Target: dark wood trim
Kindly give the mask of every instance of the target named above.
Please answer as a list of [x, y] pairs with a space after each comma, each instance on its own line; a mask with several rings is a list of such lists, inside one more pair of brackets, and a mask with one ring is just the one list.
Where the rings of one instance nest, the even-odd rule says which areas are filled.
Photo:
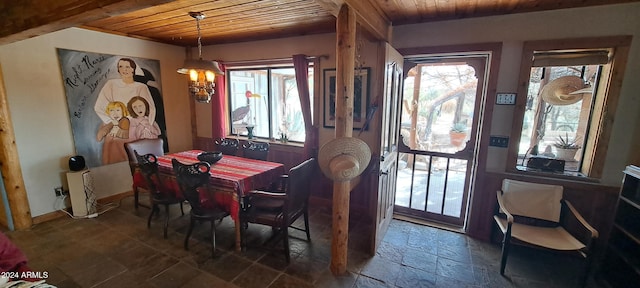
[[204, 151], [215, 151], [216, 149], [215, 143], [213, 138], [203, 137], [196, 136], [193, 145], [193, 149], [203, 150]]
[[482, 224], [484, 219], [490, 216], [488, 208], [483, 202], [484, 198], [487, 196], [482, 188], [485, 184], [487, 163], [489, 162], [488, 155], [490, 134], [493, 117], [493, 109], [496, 98], [497, 86], [497, 82], [501, 59], [502, 51], [502, 43], [487, 43], [480, 46], [491, 52], [491, 57], [489, 67], [489, 74], [487, 80], [487, 94], [485, 98], [483, 117], [481, 124], [478, 145], [479, 145], [477, 162], [475, 170], [475, 175], [471, 184], [471, 188], [468, 213], [467, 218], [466, 231], [469, 236], [481, 238]]
[[[286, 171], [306, 160], [304, 153], [304, 148], [302, 144], [290, 143], [286, 144], [275, 141], [266, 141], [263, 139], [255, 139], [256, 142], [268, 142], [270, 145], [267, 161], [276, 162], [284, 164]], [[214, 151], [217, 149], [213, 138], [203, 137], [196, 137], [193, 147], [200, 150], [207, 151]], [[240, 147], [249, 141], [244, 137], [239, 137]], [[243, 156], [242, 149], [238, 149], [237, 156]]]
[[[486, 43], [478, 43], [466, 44], [452, 45], [438, 46], [416, 47], [402, 48], [396, 49], [404, 56], [428, 54], [453, 53], [473, 52], [478, 51], [480, 52], [485, 51], [500, 51], [501, 53], [502, 43], [500, 42], [488, 42]], [[498, 58], [500, 57], [500, 54], [497, 54]], [[500, 67], [496, 67], [497, 70]]]
[[497, 82], [502, 52], [502, 42], [494, 42], [492, 43], [483, 43], [429, 47], [417, 47], [398, 49], [401, 54], [406, 56], [415, 55], [447, 53], [488, 52], [490, 53], [488, 76], [486, 76], [487, 82], [486, 93], [484, 99], [481, 123], [479, 128], [482, 133], [480, 133], [478, 143], [478, 158], [475, 167], [475, 171], [471, 185], [470, 202], [470, 206], [467, 216], [466, 233], [471, 236], [483, 239], [489, 239], [484, 235], [485, 227], [485, 218], [491, 218], [492, 205], [484, 200], [494, 194], [487, 194], [483, 187], [488, 184], [486, 180], [488, 156], [489, 139], [493, 114], [493, 110], [497, 89]]

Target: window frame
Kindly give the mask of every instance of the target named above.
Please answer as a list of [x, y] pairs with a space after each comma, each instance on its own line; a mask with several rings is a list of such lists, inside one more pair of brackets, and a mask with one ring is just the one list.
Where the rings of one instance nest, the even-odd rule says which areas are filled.
[[[268, 89], [271, 93], [271, 70], [276, 69], [294, 69], [294, 64], [292, 60], [264, 60], [260, 61], [248, 61], [236, 64], [227, 65], [226, 72], [237, 71], [264, 70], [267, 72], [268, 85]], [[272, 126], [277, 124], [272, 123], [271, 111], [273, 108], [273, 104], [269, 93], [268, 98], [267, 107], [269, 115], [269, 138], [255, 136], [254, 140], [270, 142], [276, 142], [285, 145], [299, 146], [304, 145], [304, 141], [291, 140], [283, 141], [277, 137], [280, 135], [271, 135]], [[243, 139], [248, 139], [247, 135], [239, 135], [233, 134], [233, 124], [231, 120], [231, 111], [232, 111], [230, 98], [231, 92], [231, 80], [229, 76], [225, 75], [226, 87], [226, 109], [225, 114], [227, 127], [227, 137], [239, 137]], [[309, 79], [313, 79], [314, 83], [316, 82], [317, 64], [313, 61], [309, 61], [309, 69], [313, 71], [314, 75]], [[315, 105], [315, 87], [310, 87], [309, 92], [311, 97], [310, 101], [312, 112]]]
[[[588, 131], [589, 138], [583, 149], [583, 164], [580, 172], [589, 178], [600, 179], [602, 175], [616, 111], [632, 38], [631, 36], [609, 36], [603, 37], [526, 41], [523, 44], [521, 63], [518, 81], [517, 95], [527, 95], [531, 71], [533, 66], [534, 54], [537, 51], [566, 50], [612, 49], [613, 53], [610, 63], [604, 65], [597, 91], [593, 110]], [[510, 137], [516, 141], [510, 141], [507, 156], [507, 170], [512, 172], [525, 173], [531, 172], [517, 170], [518, 152], [519, 143], [526, 107], [526, 97], [517, 97], [513, 117], [513, 124]], [[559, 174], [545, 173], [545, 175], [554, 176]], [[583, 180], [586, 177], [574, 177]]]

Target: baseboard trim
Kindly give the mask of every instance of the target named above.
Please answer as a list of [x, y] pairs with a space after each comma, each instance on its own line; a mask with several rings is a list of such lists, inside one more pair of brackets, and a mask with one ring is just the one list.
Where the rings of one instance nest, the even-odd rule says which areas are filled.
[[[32, 218], [33, 225], [39, 224], [57, 219], [62, 217], [69, 216], [65, 213], [60, 211], [54, 211], [49, 213], [43, 214]], [[97, 199], [97, 203], [101, 204], [105, 204], [114, 202], [118, 202], [127, 197], [133, 196], [133, 191], [127, 191], [125, 192], [116, 194], [108, 196], [103, 198]], [[71, 214], [70, 208], [72, 207], [68, 207], [64, 209]]]
[[[60, 211], [54, 211], [49, 213], [48, 213], [37, 216], [32, 218], [32, 221], [33, 225], [39, 224], [57, 219], [68, 215]], [[64, 209], [69, 212], [69, 208]]]
[[108, 196], [97, 200], [98, 203], [101, 204], [105, 204], [114, 202], [118, 202], [127, 197], [133, 196], [134, 194], [132, 190], [125, 192]]

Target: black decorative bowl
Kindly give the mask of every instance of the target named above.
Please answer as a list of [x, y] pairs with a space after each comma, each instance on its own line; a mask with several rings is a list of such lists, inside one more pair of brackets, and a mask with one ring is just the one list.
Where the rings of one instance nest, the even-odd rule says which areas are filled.
[[223, 155], [222, 152], [218, 151], [213, 151], [211, 152], [203, 152], [199, 154], [198, 153], [197, 159], [208, 163], [211, 165], [214, 164], [221, 159], [222, 159]]

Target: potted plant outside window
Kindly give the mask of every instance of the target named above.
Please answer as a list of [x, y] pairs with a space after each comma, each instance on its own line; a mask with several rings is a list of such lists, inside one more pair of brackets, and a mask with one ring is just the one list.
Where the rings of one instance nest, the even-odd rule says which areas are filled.
[[574, 137], [572, 140], [568, 135], [568, 133], [565, 133], [565, 137], [559, 135], [553, 145], [556, 149], [557, 153], [557, 158], [562, 160], [573, 161], [577, 152], [581, 147], [577, 142], [577, 139]]
[[459, 122], [460, 123], [456, 123], [451, 127], [450, 134], [450, 143], [455, 146], [461, 146], [464, 142], [465, 139], [467, 135], [467, 127], [465, 123]]

